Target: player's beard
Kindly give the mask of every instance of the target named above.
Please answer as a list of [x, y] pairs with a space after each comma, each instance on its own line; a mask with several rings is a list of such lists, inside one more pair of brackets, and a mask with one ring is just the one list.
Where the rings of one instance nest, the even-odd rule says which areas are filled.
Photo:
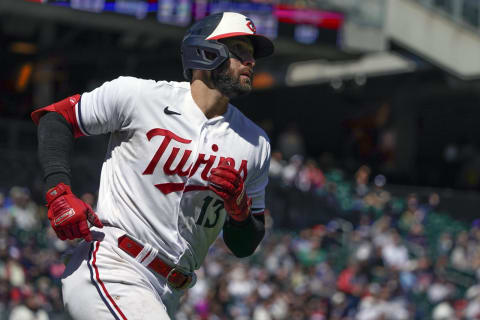
[[241, 82], [241, 77], [239, 76], [235, 79], [229, 67], [228, 61], [221, 65], [216, 69], [212, 71], [212, 81], [215, 87], [225, 96], [232, 98], [244, 95], [250, 93], [252, 89], [253, 75], [246, 81]]

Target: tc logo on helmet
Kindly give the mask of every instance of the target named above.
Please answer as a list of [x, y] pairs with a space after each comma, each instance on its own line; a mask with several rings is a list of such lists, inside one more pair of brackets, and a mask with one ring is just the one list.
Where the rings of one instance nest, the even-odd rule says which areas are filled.
[[254, 33], [256, 33], [256, 28], [252, 20], [251, 19], [246, 17], [247, 23], [248, 24], [246, 24], [249, 29]]

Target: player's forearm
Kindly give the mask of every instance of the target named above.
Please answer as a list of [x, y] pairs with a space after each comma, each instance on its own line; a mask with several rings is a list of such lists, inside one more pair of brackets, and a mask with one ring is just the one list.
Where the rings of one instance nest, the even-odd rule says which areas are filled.
[[248, 219], [242, 222], [238, 222], [232, 219], [227, 220], [223, 228], [223, 237], [226, 244], [236, 257], [240, 257], [240, 258], [249, 256], [254, 253], [255, 250], [263, 238], [265, 233], [265, 223], [263, 215], [255, 216], [251, 215]]
[[40, 119], [38, 127], [38, 154], [40, 163], [43, 170], [46, 190], [47, 190], [62, 182], [70, 186], [70, 177], [71, 173], [70, 164], [70, 156], [73, 149], [73, 133], [71, 126], [60, 114], [53, 112], [49, 112]]

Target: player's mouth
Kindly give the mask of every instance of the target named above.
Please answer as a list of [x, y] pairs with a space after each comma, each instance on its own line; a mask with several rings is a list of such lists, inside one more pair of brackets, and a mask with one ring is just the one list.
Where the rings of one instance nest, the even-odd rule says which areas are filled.
[[244, 70], [246, 71], [242, 71], [240, 74], [240, 76], [244, 76], [249, 78], [250, 79], [252, 78], [253, 72], [252, 72], [248, 70]]

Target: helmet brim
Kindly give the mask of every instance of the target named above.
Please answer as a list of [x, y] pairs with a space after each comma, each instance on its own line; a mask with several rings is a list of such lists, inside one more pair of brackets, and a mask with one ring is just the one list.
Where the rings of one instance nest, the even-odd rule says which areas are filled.
[[254, 35], [249, 35], [249, 37], [251, 37], [255, 52], [255, 58], [260, 58], [269, 56], [273, 54], [274, 52], [274, 46], [272, 41], [268, 38], [262, 35]]

